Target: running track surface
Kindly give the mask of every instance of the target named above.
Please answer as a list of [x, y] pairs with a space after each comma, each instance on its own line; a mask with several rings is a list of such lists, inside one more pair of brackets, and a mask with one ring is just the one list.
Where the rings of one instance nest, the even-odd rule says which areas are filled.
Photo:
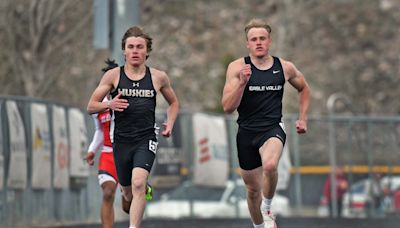
[[[278, 228], [400, 228], [400, 217], [390, 218], [362, 219], [340, 219], [318, 218], [308, 218], [279, 218], [278, 223]], [[249, 219], [183, 219], [177, 220], [149, 219], [142, 222], [142, 228], [188, 228], [186, 227], [195, 228], [251, 228], [253, 227]], [[47, 227], [50, 228], [97, 228], [102, 226], [99, 224], [79, 224], [72, 226], [65, 226]], [[129, 226], [128, 222], [120, 222], [115, 225], [115, 228], [128, 228]]]

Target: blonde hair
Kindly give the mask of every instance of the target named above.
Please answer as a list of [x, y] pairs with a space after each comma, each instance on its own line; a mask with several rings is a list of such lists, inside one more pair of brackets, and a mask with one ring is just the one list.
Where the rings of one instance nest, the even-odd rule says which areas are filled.
[[249, 21], [245, 27], [244, 32], [245, 30], [246, 39], [248, 34], [248, 33], [251, 28], [262, 28], [266, 29], [270, 36], [272, 30], [269, 24], [263, 20], [262, 19], [254, 18]]

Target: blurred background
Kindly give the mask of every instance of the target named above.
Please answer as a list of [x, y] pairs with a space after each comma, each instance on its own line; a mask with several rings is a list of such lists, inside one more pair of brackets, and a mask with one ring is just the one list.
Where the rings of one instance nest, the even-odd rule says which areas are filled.
[[[398, 84], [400, 80], [400, 0], [336, 0], [328, 1], [306, 0], [222, 0], [218, 1], [204, 0], [195, 1], [175, 0], [56, 0], [2, 0], [0, 4], [0, 198], [0, 227], [36, 226], [77, 223], [98, 223], [101, 190], [97, 182], [97, 167], [88, 167], [83, 159], [94, 132], [93, 121], [85, 112], [89, 97], [101, 79], [104, 62], [107, 58], [114, 58], [122, 65], [121, 40], [124, 31], [133, 25], [140, 25], [153, 37], [153, 49], [146, 64], [167, 72], [181, 104], [182, 111], [178, 118], [172, 139], [161, 139], [156, 162], [150, 180], [155, 189], [154, 199], [146, 208], [145, 219], [160, 218], [176, 219], [187, 218], [249, 218], [245, 201], [245, 190], [239, 176], [236, 154], [236, 114], [225, 116], [220, 103], [227, 65], [233, 60], [248, 54], [245, 44], [244, 26], [251, 19], [257, 17], [267, 20], [272, 27], [272, 42], [271, 54], [293, 62], [305, 76], [312, 90], [312, 102], [309, 114], [309, 133], [298, 137], [294, 126], [298, 110], [298, 98], [295, 90], [287, 85], [284, 101], [284, 119], [288, 139], [279, 169], [280, 175], [279, 187], [274, 206], [283, 218], [300, 217], [329, 218], [327, 190], [340, 186], [340, 182], [328, 179], [341, 173], [347, 181], [343, 193], [336, 194], [337, 202], [335, 208], [343, 204], [341, 213], [333, 212], [332, 217], [372, 219], [379, 218], [397, 218], [400, 214], [400, 109]], [[157, 119], [160, 124], [164, 121], [166, 104], [159, 99]], [[126, 221], [117, 196], [115, 208], [118, 220]]]

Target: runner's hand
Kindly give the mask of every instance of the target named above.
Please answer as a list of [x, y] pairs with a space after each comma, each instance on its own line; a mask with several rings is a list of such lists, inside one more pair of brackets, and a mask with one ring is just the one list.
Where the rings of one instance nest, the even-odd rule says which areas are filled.
[[246, 85], [249, 80], [252, 73], [251, 69], [251, 65], [249, 64], [245, 64], [241, 70], [240, 69], [239, 76], [239, 83], [241, 86]]
[[93, 152], [88, 152], [84, 159], [90, 166], [93, 166], [94, 164], [95, 153]]
[[119, 94], [107, 103], [108, 108], [115, 111], [121, 112], [129, 106], [128, 100], [124, 99], [121, 99], [122, 93], [119, 93]]
[[161, 124], [163, 125], [164, 130], [162, 131], [162, 135], [165, 137], [169, 137], [171, 135], [172, 131], [172, 127], [168, 126], [168, 124], [166, 123]]
[[297, 120], [296, 123], [296, 130], [298, 134], [302, 134], [306, 133], [307, 129], [307, 125], [306, 121], [302, 120]]

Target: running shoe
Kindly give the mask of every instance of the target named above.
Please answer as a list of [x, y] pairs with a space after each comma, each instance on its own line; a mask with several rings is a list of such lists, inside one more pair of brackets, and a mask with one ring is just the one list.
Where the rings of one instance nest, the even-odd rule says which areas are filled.
[[146, 190], [145, 198], [147, 201], [151, 201], [153, 198], [153, 189], [151, 185], [147, 183]]
[[277, 228], [276, 219], [275, 215], [270, 211], [265, 212], [267, 213], [263, 213], [264, 217], [264, 225], [265, 223], [264, 227], [267, 228]]

